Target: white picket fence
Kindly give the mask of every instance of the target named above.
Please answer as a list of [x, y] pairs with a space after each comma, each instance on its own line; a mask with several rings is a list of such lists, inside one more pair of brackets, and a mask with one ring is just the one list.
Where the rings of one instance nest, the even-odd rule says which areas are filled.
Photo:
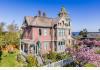
[[67, 59], [61, 60], [57, 62], [52, 63], [44, 66], [42, 67], [62, 67], [66, 65], [71, 63], [72, 61], [73, 63], [72, 57], [71, 59]]

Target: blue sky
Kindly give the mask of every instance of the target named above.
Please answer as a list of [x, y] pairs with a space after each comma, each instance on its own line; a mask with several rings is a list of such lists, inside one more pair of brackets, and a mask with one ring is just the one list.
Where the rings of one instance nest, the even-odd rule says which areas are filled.
[[72, 27], [72, 31], [79, 31], [83, 29], [83, 28], [87, 28], [89, 32], [90, 31], [98, 31], [98, 30], [100, 27], [100, 0], [0, 0], [0, 22], [2, 22], [2, 21], [6, 23], [6, 25], [11, 23], [14, 20], [16, 24], [18, 24], [20, 27], [23, 21], [25, 15], [26, 16], [34, 16], [38, 14], [38, 12], [37, 14], [38, 10], [40, 10], [44, 12], [46, 12], [47, 16], [49, 17], [53, 17], [53, 18], [57, 17], [57, 15], [60, 10], [62, 6], [64, 6], [68, 12], [69, 15], [71, 19]]

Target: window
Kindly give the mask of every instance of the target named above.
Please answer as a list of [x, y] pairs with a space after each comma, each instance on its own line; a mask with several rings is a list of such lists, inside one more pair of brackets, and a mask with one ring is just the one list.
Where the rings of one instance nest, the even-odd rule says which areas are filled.
[[62, 37], [63, 34], [62, 29], [60, 29], [60, 33]]
[[67, 23], [65, 23], [65, 26], [67, 26]]
[[39, 29], [39, 35], [41, 35], [41, 29]]
[[60, 23], [57, 24], [60, 25]]
[[65, 31], [66, 30], [62, 29], [62, 36], [65, 36]]
[[68, 26], [67, 22], [66, 24], [65, 22], [65, 26]]
[[48, 42], [44, 42], [44, 47], [46, 50], [48, 46]]
[[60, 28], [59, 30], [59, 36], [61, 36], [62, 35], [61, 30]]
[[59, 41], [58, 44], [59, 46], [64, 45], [65, 45], [65, 41]]
[[69, 30], [69, 36], [70, 34], [70, 28]]
[[61, 26], [61, 23], [60, 24]]
[[62, 30], [58, 29], [58, 36], [61, 36], [61, 31]]
[[60, 42], [58, 42], [58, 45], [60, 45]]
[[48, 35], [47, 34], [47, 30], [45, 28], [44, 30], [44, 36]]
[[69, 27], [70, 25], [70, 20], [69, 22]]
[[61, 45], [63, 45], [63, 42], [61, 42]]
[[64, 26], [64, 21], [62, 21], [62, 22]]
[[60, 50], [64, 50], [63, 49], [65, 45], [65, 41], [59, 41], [58, 44]]
[[64, 31], [64, 37], [66, 35], [65, 32], [65, 28]]
[[65, 36], [65, 30], [63, 29], [58, 29], [58, 35], [61, 36]]

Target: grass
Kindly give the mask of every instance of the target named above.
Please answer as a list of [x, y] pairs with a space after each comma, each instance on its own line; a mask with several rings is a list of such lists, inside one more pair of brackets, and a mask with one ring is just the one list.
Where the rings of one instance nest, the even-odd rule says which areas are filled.
[[96, 54], [100, 54], [100, 50], [96, 50], [95, 52]]
[[85, 67], [96, 67], [96, 65], [88, 63], [83, 66]]
[[16, 57], [18, 53], [19, 55], [19, 50], [17, 48], [14, 53], [10, 54], [12, 53], [9, 54], [7, 51], [3, 51], [2, 58], [2, 60], [0, 62], [0, 67], [18, 67], [22, 65], [22, 63], [17, 62]]

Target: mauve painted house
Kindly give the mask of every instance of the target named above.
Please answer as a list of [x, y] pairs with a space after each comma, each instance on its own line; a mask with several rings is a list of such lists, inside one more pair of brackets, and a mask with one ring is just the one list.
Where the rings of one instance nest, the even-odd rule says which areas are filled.
[[24, 19], [24, 21], [22, 25], [22, 31], [23, 31], [21, 36], [20, 45], [20, 49], [21, 53], [28, 54], [32, 53], [33, 54], [43, 54], [51, 52], [49, 51], [60, 53], [60, 52], [64, 52], [66, 48], [70, 46], [71, 44], [71, 33], [70, 20], [66, 11], [64, 7], [62, 7], [60, 12], [59, 13], [57, 18], [48, 18], [44, 12], [42, 15], [41, 11], [39, 11], [39, 15], [37, 16], [26, 16]]

